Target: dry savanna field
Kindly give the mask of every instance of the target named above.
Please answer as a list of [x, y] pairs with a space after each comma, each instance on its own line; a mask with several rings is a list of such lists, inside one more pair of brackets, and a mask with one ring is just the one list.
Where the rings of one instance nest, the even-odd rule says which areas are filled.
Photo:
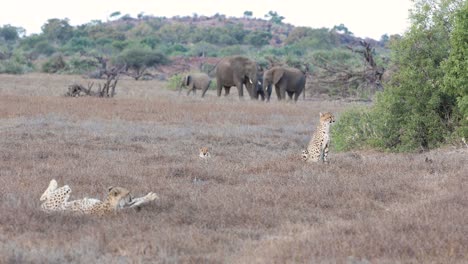
[[[82, 77], [38, 74], [28, 74], [23, 76], [0, 75], [0, 263], [468, 263], [468, 149], [448, 146], [425, 153], [392, 154], [368, 150], [337, 152], [332, 148], [329, 155], [330, 164], [304, 164], [299, 158], [317, 124], [320, 111], [332, 111], [337, 117], [354, 104], [335, 101], [300, 100], [296, 103], [280, 103], [275, 100], [268, 104], [247, 99], [239, 101], [235, 87], [229, 97], [217, 98], [213, 90], [204, 98], [181, 95], [165, 88], [165, 82], [121, 80], [117, 86], [117, 96], [111, 100], [87, 97], [71, 98], [62, 96], [72, 82], [87, 83]], [[129, 188], [136, 197], [153, 191], [161, 198], [138, 211], [131, 209], [104, 217], [63, 214], [47, 214], [41, 211], [39, 198], [52, 178], [73, 188], [71, 200], [86, 197], [103, 199], [109, 185]], [[198, 159], [198, 149], [203, 146], [210, 147], [212, 158], [207, 161]]]

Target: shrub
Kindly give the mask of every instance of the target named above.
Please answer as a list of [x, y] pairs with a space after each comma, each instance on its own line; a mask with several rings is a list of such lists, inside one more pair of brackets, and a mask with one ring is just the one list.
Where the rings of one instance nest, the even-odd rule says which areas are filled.
[[77, 74], [81, 74], [89, 72], [95, 70], [98, 65], [98, 63], [96, 59], [88, 57], [74, 57], [70, 59], [69, 64], [69, 68], [68, 72], [70, 73]]
[[9, 59], [5, 60], [0, 60], [0, 73], [15, 74], [22, 74], [26, 72], [29, 72], [33, 70], [33, 67], [31, 63], [25, 58], [24, 54], [19, 52], [15, 51], [11, 57]]
[[168, 80], [167, 84], [167, 88], [170, 90], [179, 90], [180, 86], [182, 83], [183, 82], [184, 74], [173, 74]]
[[65, 61], [61, 55], [57, 55], [52, 57], [42, 65], [42, 71], [48, 73], [55, 73], [66, 70], [67, 66], [67, 65]]
[[455, 16], [454, 27], [450, 38], [451, 48], [451, 52], [448, 58], [443, 64], [443, 68], [445, 72], [443, 90], [456, 98], [459, 118], [458, 119], [459, 126], [456, 130], [457, 137], [468, 139], [468, 57], [468, 2], [465, 3]]
[[[337, 131], [340, 146], [354, 146], [348, 135], [355, 135], [354, 131], [360, 131], [364, 138], [357, 143], [364, 142], [370, 146], [393, 151], [406, 151], [425, 150], [437, 147], [451, 137], [459, 126], [460, 118], [456, 94], [444, 92], [443, 79], [447, 74], [444, 70], [450, 69], [450, 65], [455, 65], [461, 60], [466, 60], [463, 56], [455, 56], [448, 59], [454, 59], [454, 63], [450, 64], [444, 69], [442, 62], [449, 58], [449, 52], [457, 52], [456, 48], [450, 46], [450, 33], [446, 29], [453, 21], [453, 8], [459, 7], [460, 2], [450, 1], [431, 4], [425, 1], [418, 1], [415, 6], [415, 11], [411, 14], [412, 24], [410, 29], [401, 40], [392, 43], [393, 61], [398, 66], [398, 70], [392, 77], [390, 82], [382, 93], [377, 94], [375, 105], [371, 109], [368, 116], [353, 112], [346, 113], [340, 122], [345, 122]], [[456, 79], [446, 77], [445, 81], [452, 84], [457, 83]], [[364, 124], [369, 124], [369, 128], [363, 129]]]
[[6, 60], [0, 61], [0, 73], [13, 74], [22, 74], [25, 72], [24, 65], [22, 65], [15, 61], [10, 59], [11, 60]]
[[376, 131], [374, 129], [372, 114], [369, 108], [365, 107], [356, 107], [346, 112], [341, 115], [338, 122], [332, 127], [333, 147], [339, 151], [348, 151], [354, 149], [359, 149], [364, 148], [369, 145], [373, 145], [373, 140], [375, 144]]
[[56, 51], [55, 47], [50, 44], [48, 40], [42, 40], [37, 43], [34, 48], [34, 51], [38, 53], [38, 54], [42, 54], [48, 56], [52, 55]]
[[205, 42], [202, 41], [193, 45], [190, 49], [189, 54], [191, 56], [196, 56], [200, 57], [203, 56], [214, 57], [218, 56], [218, 46]]

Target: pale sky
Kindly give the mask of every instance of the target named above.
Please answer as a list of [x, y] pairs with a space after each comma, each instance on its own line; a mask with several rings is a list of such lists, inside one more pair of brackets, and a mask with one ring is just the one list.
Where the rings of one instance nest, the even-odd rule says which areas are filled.
[[77, 0], [73, 1], [65, 0], [7, 0], [0, 10], [0, 25], [10, 24], [14, 26], [25, 28], [27, 35], [41, 32], [41, 27], [49, 18], [68, 18], [73, 26], [84, 24], [94, 20], [106, 21], [111, 13], [116, 11], [136, 17], [140, 13], [147, 15], [171, 17], [176, 15], [183, 16], [196, 14], [211, 16], [217, 13], [228, 16], [241, 17], [245, 11], [253, 11], [253, 17], [263, 18], [271, 10], [286, 18], [282, 21], [297, 26], [306, 26], [314, 28], [331, 28], [342, 23], [357, 37], [370, 37], [378, 40], [384, 34], [403, 34], [408, 26], [408, 10], [412, 7], [411, 0], [271, 0], [267, 1], [247, 0]]

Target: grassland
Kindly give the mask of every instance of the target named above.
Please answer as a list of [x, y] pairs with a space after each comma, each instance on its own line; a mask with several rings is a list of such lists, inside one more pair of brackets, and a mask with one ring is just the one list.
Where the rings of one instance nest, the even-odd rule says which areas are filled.
[[[229, 98], [216, 98], [212, 90], [206, 98], [181, 96], [164, 88], [164, 82], [122, 80], [118, 86], [118, 94], [114, 99], [68, 98], [62, 96], [71, 82], [87, 83], [78, 76], [31, 74], [22, 76], [0, 75], [0, 263], [380, 263], [468, 263], [468, 150], [449, 147], [419, 154], [394, 154], [365, 151], [338, 153], [330, 151], [330, 164], [305, 164], [300, 161], [300, 155], [317, 123], [319, 111], [332, 111], [338, 115], [353, 104], [333, 101], [301, 100], [297, 104], [272, 102], [268, 104], [238, 99], [234, 91]], [[126, 186], [137, 196], [154, 190], [160, 196], [160, 200], [137, 211], [131, 210], [102, 218], [62, 214], [46, 214], [40, 211], [40, 196], [52, 178], [72, 187], [72, 198], [91, 197], [102, 199], [108, 186]], [[211, 147], [212, 159], [206, 162], [197, 157], [200, 146]]]

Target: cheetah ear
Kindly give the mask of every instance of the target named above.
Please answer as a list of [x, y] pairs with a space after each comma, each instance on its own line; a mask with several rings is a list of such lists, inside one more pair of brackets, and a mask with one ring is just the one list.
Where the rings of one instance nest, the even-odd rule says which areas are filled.
[[111, 187], [109, 189], [109, 195], [113, 196], [117, 196], [120, 192], [119, 188]]
[[321, 118], [324, 114], [322, 112], [319, 112]]
[[117, 190], [119, 189], [112, 186], [108, 188], [108, 194], [112, 196], [117, 196], [118, 192], [120, 191]]

